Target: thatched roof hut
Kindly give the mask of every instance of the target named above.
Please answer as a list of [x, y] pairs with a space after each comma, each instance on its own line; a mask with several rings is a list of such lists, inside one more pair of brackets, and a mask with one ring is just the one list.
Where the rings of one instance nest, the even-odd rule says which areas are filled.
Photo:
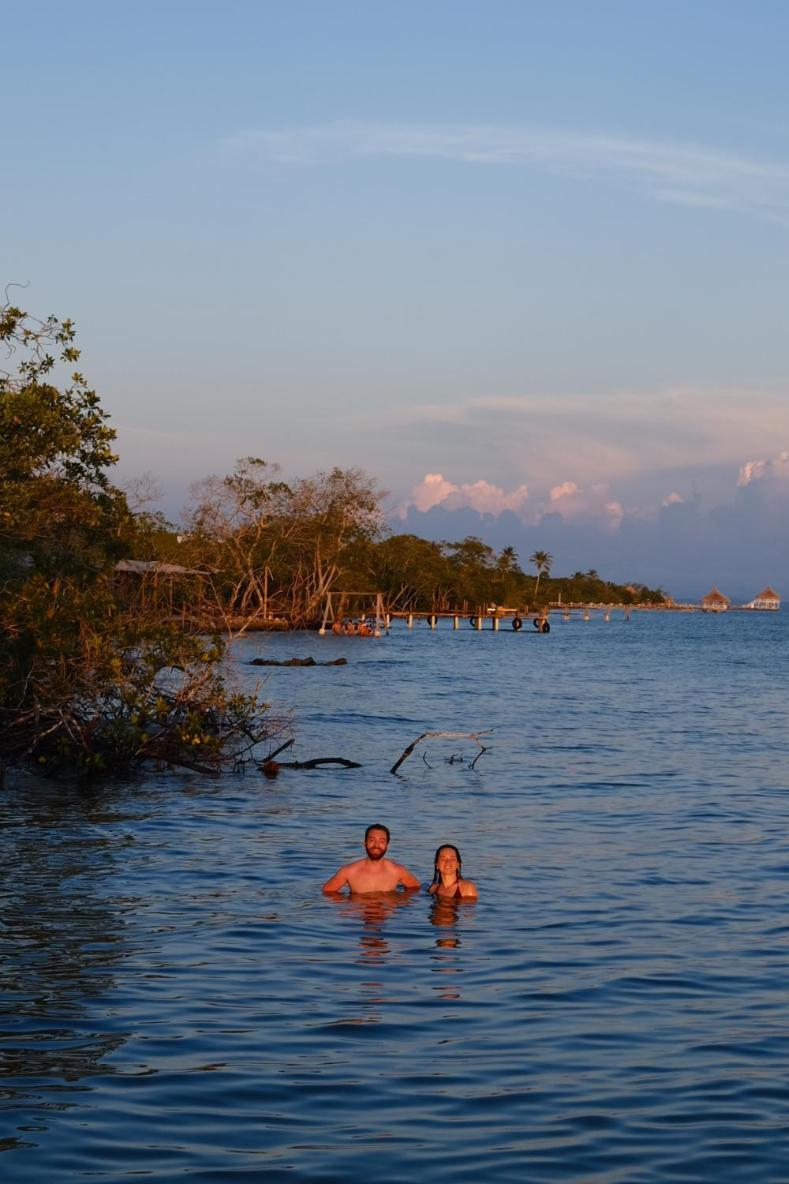
[[730, 605], [730, 599], [724, 595], [714, 586], [711, 591], [701, 599], [701, 610], [707, 612], [722, 612], [727, 611]]
[[780, 607], [780, 598], [777, 592], [768, 585], [746, 606], [753, 609], [768, 610], [778, 610]]

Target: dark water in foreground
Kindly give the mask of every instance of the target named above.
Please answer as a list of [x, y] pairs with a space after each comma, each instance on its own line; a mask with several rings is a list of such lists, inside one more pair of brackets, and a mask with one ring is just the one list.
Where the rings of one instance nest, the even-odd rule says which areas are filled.
[[[187, 775], [112, 786], [83, 797], [21, 782], [0, 800], [3, 905], [0, 950], [0, 1179], [382, 1181], [478, 1182], [789, 1181], [789, 625], [784, 614], [653, 616], [555, 624], [551, 636], [403, 628], [381, 641], [300, 636], [247, 639], [236, 656], [348, 656], [348, 667], [271, 670], [265, 697], [294, 704], [299, 720], [297, 758], [342, 755], [365, 763], [358, 771], [283, 772], [273, 783], [251, 774], [212, 784]], [[364, 824], [380, 819], [393, 828], [391, 854], [428, 879], [436, 844], [454, 840], [481, 892], [478, 904], [433, 908], [423, 893], [406, 900], [324, 900], [318, 885], [338, 865], [360, 853]], [[490, 750], [475, 766], [445, 758], [475, 753], [462, 743], [415, 752], [395, 779], [386, 771], [407, 743], [425, 729], [472, 730], [494, 726]]]

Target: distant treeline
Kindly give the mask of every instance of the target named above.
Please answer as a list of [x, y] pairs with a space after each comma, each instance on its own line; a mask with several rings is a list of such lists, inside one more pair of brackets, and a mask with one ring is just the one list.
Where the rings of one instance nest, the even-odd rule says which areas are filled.
[[[289, 483], [281, 480], [277, 467], [255, 458], [246, 458], [228, 477], [207, 479], [196, 487], [182, 533], [155, 517], [139, 519], [147, 523], [145, 559], [178, 564], [204, 576], [185, 581], [178, 593], [180, 602], [200, 600], [206, 610], [233, 618], [281, 616], [294, 626], [310, 626], [320, 621], [328, 592], [382, 592], [386, 607], [393, 611], [471, 611], [490, 604], [532, 610], [555, 602], [657, 604], [667, 599], [663, 591], [638, 584], [617, 585], [603, 579], [593, 570], [559, 578], [551, 576], [552, 556], [541, 550], [528, 557], [535, 574], [524, 571], [513, 546], [497, 552], [474, 536], [458, 542], [434, 542], [409, 534], [389, 534], [385, 528], [381, 493], [370, 478], [357, 470], [337, 470]], [[346, 605], [349, 616], [362, 608], [363, 597], [350, 595]]]

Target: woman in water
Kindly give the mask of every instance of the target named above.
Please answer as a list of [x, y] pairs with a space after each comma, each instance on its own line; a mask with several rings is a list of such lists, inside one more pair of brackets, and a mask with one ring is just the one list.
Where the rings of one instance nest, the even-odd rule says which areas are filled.
[[476, 885], [471, 881], [461, 877], [461, 857], [458, 848], [446, 843], [437, 849], [434, 862], [434, 878], [428, 892], [442, 899], [475, 899], [479, 896]]

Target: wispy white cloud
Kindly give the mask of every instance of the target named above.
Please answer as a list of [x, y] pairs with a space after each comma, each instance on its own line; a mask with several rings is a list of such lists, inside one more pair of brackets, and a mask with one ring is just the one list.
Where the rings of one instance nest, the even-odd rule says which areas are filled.
[[789, 165], [779, 161], [764, 160], [696, 144], [518, 125], [431, 125], [348, 121], [278, 130], [252, 129], [239, 132], [225, 142], [230, 152], [241, 159], [303, 165], [375, 158], [394, 158], [453, 161], [474, 165], [520, 165], [548, 173], [582, 178], [607, 177], [645, 188], [656, 200], [697, 207], [710, 207], [750, 214], [789, 225]]

